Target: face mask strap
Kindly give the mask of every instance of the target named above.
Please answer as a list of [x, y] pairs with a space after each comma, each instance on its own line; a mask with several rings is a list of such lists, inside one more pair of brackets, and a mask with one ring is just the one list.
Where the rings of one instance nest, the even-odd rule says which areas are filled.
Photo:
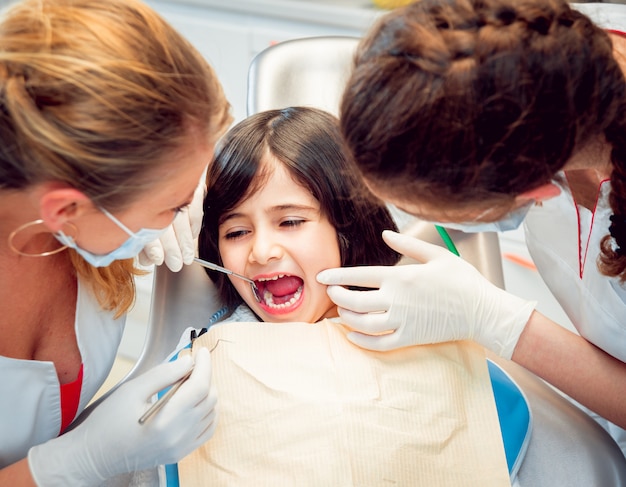
[[[56, 254], [68, 248], [68, 245], [62, 245], [56, 249], [35, 254], [27, 253], [17, 248], [15, 241], [16, 236], [23, 231], [38, 225], [43, 225], [44, 221], [40, 219], [23, 224], [9, 234], [7, 242], [10, 249], [18, 255], [30, 257], [43, 257]], [[74, 240], [78, 234], [78, 229], [74, 224], [67, 222], [63, 224], [70, 228], [72, 234], [74, 235], [69, 237]], [[48, 231], [47, 233], [53, 233]]]
[[131, 237], [135, 235], [135, 233], [133, 232], [127, 227], [119, 220], [113, 215], [105, 209], [101, 207], [99, 209], [112, 221], [120, 228], [127, 233]]

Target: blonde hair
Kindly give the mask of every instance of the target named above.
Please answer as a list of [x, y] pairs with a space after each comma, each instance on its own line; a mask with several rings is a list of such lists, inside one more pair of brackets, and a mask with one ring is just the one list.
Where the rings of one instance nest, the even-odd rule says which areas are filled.
[[111, 311], [115, 311], [115, 318], [119, 317], [129, 310], [135, 301], [136, 288], [133, 276], [138, 275], [145, 275], [145, 271], [136, 268], [133, 259], [118, 260], [105, 267], [95, 267], [90, 265], [77, 253], [73, 250], [69, 249], [71, 261], [78, 275], [82, 277], [89, 286], [102, 308]]
[[[0, 190], [19, 190], [44, 181], [60, 181], [80, 190], [96, 204], [111, 211], [123, 209], [152, 188], [166, 169], [179, 162], [172, 155], [186, 144], [192, 131], [203, 133], [211, 144], [230, 123], [229, 105], [214, 72], [203, 57], [178, 33], [153, 10], [137, 0], [24, 0], [5, 11], [0, 21]], [[87, 277], [104, 308], [125, 312], [134, 300], [133, 266], [128, 262], [116, 262], [106, 269], [94, 269], [73, 255], [72, 259], [79, 275]]]

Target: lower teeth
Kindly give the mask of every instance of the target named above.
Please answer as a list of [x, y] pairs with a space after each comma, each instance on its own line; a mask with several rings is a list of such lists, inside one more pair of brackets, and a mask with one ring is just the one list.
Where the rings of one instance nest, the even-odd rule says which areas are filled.
[[301, 297], [303, 287], [301, 285], [291, 298], [287, 301], [283, 303], [278, 304], [274, 303], [273, 299], [273, 295], [267, 290], [264, 291], [264, 296], [263, 296], [266, 306], [275, 309], [283, 309], [291, 306], [296, 303], [296, 301]]

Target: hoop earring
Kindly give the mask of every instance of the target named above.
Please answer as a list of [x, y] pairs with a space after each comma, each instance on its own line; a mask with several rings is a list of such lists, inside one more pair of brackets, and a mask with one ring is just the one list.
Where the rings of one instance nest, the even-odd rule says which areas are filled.
[[[40, 225], [44, 223], [43, 219], [39, 219], [23, 224], [9, 234], [7, 242], [10, 249], [14, 252], [19, 255], [30, 257], [41, 257], [53, 255], [65, 250], [69, 246], [65, 245], [51, 251], [48, 251], [37, 254], [32, 254], [21, 251], [14, 244], [14, 240], [17, 235], [24, 230], [33, 226]], [[75, 237], [78, 233], [78, 229], [74, 224], [67, 222], [63, 223], [70, 227]]]

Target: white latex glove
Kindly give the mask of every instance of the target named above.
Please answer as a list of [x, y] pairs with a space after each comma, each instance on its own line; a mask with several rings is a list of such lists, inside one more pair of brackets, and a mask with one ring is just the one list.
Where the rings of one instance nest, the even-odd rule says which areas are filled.
[[205, 348], [200, 348], [195, 355], [195, 367], [190, 377], [158, 412], [141, 426], [137, 421], [149, 407], [149, 400], [154, 394], [175, 382], [189, 371], [194, 361], [189, 355], [172, 362], [165, 363], [122, 385], [100, 404], [93, 411], [79, 426], [63, 435], [30, 449], [28, 459], [31, 472], [39, 487], [97, 486], [105, 480], [119, 474], [156, 467], [157, 465], [175, 463], [211, 438], [216, 428], [216, 394], [211, 385], [211, 353]]
[[[510, 359], [519, 338], [534, 309], [536, 304], [513, 296], [489, 282], [470, 264], [443, 248], [408, 236], [385, 230], [382, 237], [389, 246], [400, 253], [415, 259], [422, 264], [385, 267], [379, 266], [331, 269], [318, 273], [317, 280], [321, 283], [331, 285], [327, 291], [330, 297], [338, 306], [342, 322], [354, 330], [347, 337], [357, 345], [367, 349], [383, 351], [419, 344], [426, 344], [468, 339], [476, 341], [504, 358]], [[357, 286], [378, 288], [372, 291], [352, 291], [341, 286]]]
[[184, 264], [188, 265], [192, 263], [196, 252], [196, 244], [195, 240], [198, 236], [201, 228], [203, 213], [203, 202], [206, 191], [206, 171], [205, 171], [194, 193], [191, 204], [179, 212], [172, 223], [160, 238], [146, 245], [138, 256], [140, 264], [146, 266], [153, 264], [160, 265], [164, 262], [170, 270], [177, 272], [181, 270]]

